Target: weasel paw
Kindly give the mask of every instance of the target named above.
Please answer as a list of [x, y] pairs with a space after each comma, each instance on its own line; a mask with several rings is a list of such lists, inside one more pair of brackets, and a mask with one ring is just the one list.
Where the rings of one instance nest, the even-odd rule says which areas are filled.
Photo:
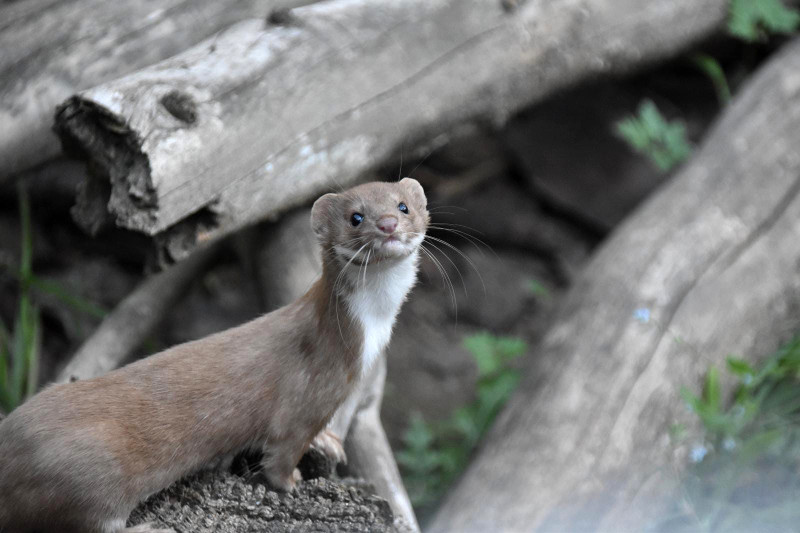
[[133, 527], [125, 528], [121, 533], [176, 533], [174, 529], [168, 528], [156, 528], [150, 523], [143, 523]]
[[303, 480], [300, 471], [295, 467], [289, 477], [282, 478], [269, 474], [265, 474], [271, 487], [277, 492], [296, 493], [297, 491], [297, 483]]
[[347, 464], [347, 458], [340, 439], [330, 429], [324, 429], [316, 435], [312, 441], [310, 446], [325, 455], [334, 465], [338, 463]]

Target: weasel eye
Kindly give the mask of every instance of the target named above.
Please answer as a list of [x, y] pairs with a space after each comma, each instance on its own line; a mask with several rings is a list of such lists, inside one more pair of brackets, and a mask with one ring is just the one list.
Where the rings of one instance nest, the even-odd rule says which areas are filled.
[[363, 215], [359, 213], [353, 213], [350, 220], [352, 226], [358, 226], [363, 220]]
[[403, 213], [408, 214], [409, 212], [408, 208], [405, 203], [401, 202], [398, 206], [398, 209]]

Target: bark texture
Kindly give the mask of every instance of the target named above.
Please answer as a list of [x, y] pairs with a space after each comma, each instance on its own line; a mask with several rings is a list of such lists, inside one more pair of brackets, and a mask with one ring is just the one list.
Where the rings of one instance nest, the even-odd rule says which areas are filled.
[[138, 507], [131, 516], [130, 524], [149, 523], [162, 527], [169, 527], [177, 531], [190, 531], [194, 533], [237, 533], [245, 531], [276, 533], [287, 532], [393, 532], [391, 508], [383, 499], [368, 495], [354, 487], [322, 478], [301, 482], [296, 494], [289, 495], [272, 492], [255, 478], [245, 478], [222, 472], [206, 472], [186, 479], [157, 494]]
[[76, 92], [106, 82], [174, 55], [242, 19], [267, 15], [275, 6], [296, 5], [301, 2], [289, 0], [244, 0], [228, 1], [198, 0], [190, 2], [179, 0], [149, 0], [134, 2], [108, 2], [104, 0], [27, 0], [23, 2], [3, 2], [0, 6], [0, 134], [0, 181], [58, 154], [58, 139], [51, 131], [53, 113], [57, 104]]
[[691, 161], [611, 236], [570, 291], [554, 323], [536, 351], [530, 354], [526, 377], [493, 428], [478, 456], [436, 517], [431, 531], [643, 531], [657, 519], [678, 473], [685, 465], [686, 450], [670, 444], [669, 429], [673, 423], [697, 423], [678, 395], [681, 385], [698, 390], [710, 365], [721, 367], [729, 354], [753, 358], [767, 355], [800, 331], [800, 154], [800, 41], [793, 42], [767, 64], [736, 97]]
[[484, 120], [499, 124], [518, 109], [576, 81], [607, 72], [619, 72], [673, 54], [715, 30], [727, 15], [728, 1], [559, 0], [550, 2], [519, 2], [472, 0], [400, 0], [378, 3], [367, 0], [337, 0], [294, 9], [269, 18], [245, 21], [169, 60], [77, 95], [60, 106], [56, 124], [63, 142], [91, 161], [95, 177], [84, 185], [75, 214], [86, 228], [96, 229], [106, 223], [106, 213], [118, 225], [157, 237], [175, 260], [184, 256], [197, 242], [217, 238], [254, 221], [273, 216], [328, 189], [347, 186], [392, 154], [404, 141], [436, 143], [466, 120]]

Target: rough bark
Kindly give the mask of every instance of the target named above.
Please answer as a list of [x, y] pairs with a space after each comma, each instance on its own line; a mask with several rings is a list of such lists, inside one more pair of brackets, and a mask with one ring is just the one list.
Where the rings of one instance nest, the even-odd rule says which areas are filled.
[[56, 382], [62, 383], [82, 379], [86, 379], [101, 375], [122, 365], [147, 338], [191, 283], [204, 269], [213, 257], [217, 246], [210, 246], [204, 249], [198, 249], [190, 258], [146, 279], [107, 316], [93, 334], [82, 345], [58, 375]]
[[294, 0], [246, 0], [228, 1], [198, 0], [190, 2], [179, 0], [148, 0], [140, 2], [108, 2], [104, 0], [27, 0], [23, 2], [3, 2], [0, 6], [0, 134], [0, 181], [57, 154], [59, 149], [57, 137], [50, 132], [55, 106], [76, 92], [113, 79], [176, 54], [242, 19], [261, 16], [265, 18], [273, 7], [307, 3]]
[[[698, 389], [710, 365], [722, 366], [729, 353], [755, 359], [768, 354], [800, 331], [800, 155], [800, 41], [794, 41], [757, 73], [720, 119], [697, 154], [680, 173], [625, 222], [594, 257], [568, 295], [551, 329], [528, 361], [527, 376], [496, 423], [476, 459], [437, 515], [431, 531], [641, 531], [657, 519], [679, 472], [685, 465], [685, 449], [670, 444], [669, 429], [673, 423], [697, 424], [678, 395], [681, 385]], [[635, 309], [648, 308], [651, 320], [634, 320]]]
[[91, 160], [96, 180], [85, 185], [75, 216], [91, 229], [105, 223], [98, 215], [107, 211], [118, 225], [156, 236], [177, 260], [197, 242], [219, 237], [259, 219], [271, 217], [330, 188], [349, 185], [367, 170], [384, 161], [404, 141], [435, 140], [466, 120], [486, 120], [499, 124], [518, 109], [566, 85], [601, 73], [622, 71], [675, 53], [716, 29], [726, 16], [728, 0], [647, 0], [561, 0], [550, 2], [520, 2], [472, 0], [401, 0], [378, 3], [367, 0], [338, 0], [295, 9], [269, 19], [245, 21], [188, 51], [152, 67], [82, 93], [61, 105], [56, 122], [63, 142]]
[[190, 531], [194, 533], [235, 533], [250, 531], [277, 533], [289, 531], [298, 532], [394, 532], [392, 511], [386, 501], [340, 482], [320, 478], [300, 483], [296, 494], [284, 495], [271, 491], [255, 477], [244, 478], [224, 472], [205, 472], [182, 481], [155, 495], [136, 509], [130, 519], [131, 524], [152, 523], [160, 527], [169, 527], [177, 531]]

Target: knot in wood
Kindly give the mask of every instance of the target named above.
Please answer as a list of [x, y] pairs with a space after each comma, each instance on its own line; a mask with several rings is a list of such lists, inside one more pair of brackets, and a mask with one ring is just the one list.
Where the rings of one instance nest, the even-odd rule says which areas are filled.
[[172, 90], [160, 99], [160, 104], [173, 116], [177, 119], [188, 124], [194, 124], [197, 120], [197, 106], [191, 96], [178, 90]]

